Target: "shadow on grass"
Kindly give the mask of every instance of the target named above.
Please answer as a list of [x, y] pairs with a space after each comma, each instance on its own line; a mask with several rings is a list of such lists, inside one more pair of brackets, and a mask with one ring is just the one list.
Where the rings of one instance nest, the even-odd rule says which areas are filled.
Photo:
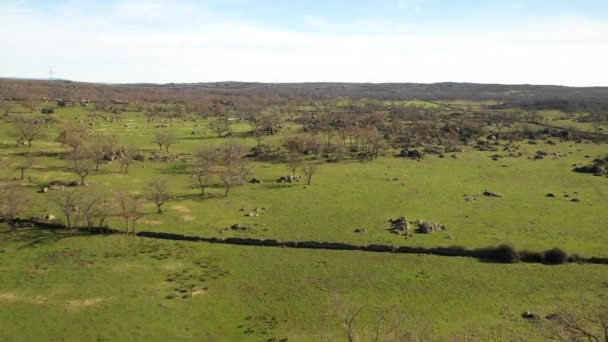
[[53, 230], [43, 229], [36, 227], [29, 228], [19, 228], [15, 231], [7, 230], [0, 231], [0, 236], [3, 240], [21, 245], [17, 249], [34, 248], [43, 245], [52, 244], [64, 239], [71, 238], [77, 238], [90, 236], [90, 234], [78, 232], [69, 232], [65, 230]]

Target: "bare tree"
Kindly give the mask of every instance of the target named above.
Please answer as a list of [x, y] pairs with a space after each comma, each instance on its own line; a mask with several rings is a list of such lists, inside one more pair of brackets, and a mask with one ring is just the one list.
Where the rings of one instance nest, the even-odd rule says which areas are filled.
[[162, 207], [165, 203], [165, 202], [171, 198], [168, 188], [167, 180], [160, 178], [155, 178], [149, 182], [148, 187], [148, 192], [152, 201], [156, 204], [159, 214], [162, 213]]
[[155, 144], [159, 145], [159, 149], [163, 150], [162, 149], [164, 145], [166, 152], [169, 152], [169, 148], [177, 142], [177, 137], [174, 132], [168, 131], [160, 131], [155, 134], [153, 141]]
[[291, 172], [292, 179], [293, 178], [294, 178], [296, 174], [297, 169], [302, 165], [303, 160], [299, 155], [295, 154], [290, 154], [287, 158], [287, 163], [288, 167]]
[[90, 144], [88, 145], [87, 152], [92, 160], [95, 162], [95, 171], [99, 171], [99, 165], [104, 161], [107, 156], [112, 156], [116, 148], [117, 142], [117, 136], [100, 135], [91, 140]]
[[127, 175], [129, 166], [132, 164], [137, 153], [137, 151], [132, 147], [126, 146], [121, 152], [120, 158], [119, 160], [121, 167], [121, 172], [126, 173]]
[[316, 161], [312, 162], [309, 162], [303, 165], [302, 170], [303, 168], [303, 172], [306, 177], [307, 181], [307, 185], [310, 185], [312, 180], [313, 176], [318, 173], [318, 170], [320, 166], [320, 163]]
[[32, 155], [28, 154], [24, 160], [23, 160], [15, 166], [15, 170], [16, 169], [20, 171], [20, 180], [24, 181], [24, 174], [26, 170], [30, 169], [34, 165], [35, 161], [34, 157]]
[[114, 197], [118, 211], [118, 215], [124, 219], [126, 224], [126, 233], [129, 234], [130, 230], [134, 235], [136, 221], [140, 219], [144, 215], [140, 210], [140, 202], [138, 198], [130, 195], [127, 192], [121, 191], [116, 192]]
[[85, 224], [86, 227], [89, 231], [93, 227], [96, 216], [96, 211], [102, 198], [102, 197], [98, 195], [88, 194], [83, 194], [78, 207], [80, 215]]
[[92, 171], [95, 167], [95, 163], [93, 160], [89, 159], [87, 154], [81, 153], [74, 153], [71, 157], [72, 161], [71, 168], [72, 172], [73, 172], [80, 177], [80, 185], [83, 186], [85, 185], [85, 179]]
[[551, 323], [549, 334], [554, 338], [564, 341], [580, 341], [584, 340], [598, 342], [603, 342], [608, 341], [608, 304], [604, 304], [599, 309], [594, 312], [590, 313], [587, 309], [583, 309], [581, 313], [565, 312], [554, 315], [550, 321]]
[[234, 186], [243, 184], [250, 173], [250, 169], [249, 162], [244, 157], [246, 150], [244, 146], [234, 143], [228, 143], [218, 149], [218, 158], [217, 173], [225, 188], [225, 192], [224, 196], [227, 197], [230, 190]]
[[213, 148], [208, 147], [201, 150], [197, 155], [197, 160], [192, 177], [193, 185], [201, 190], [201, 197], [205, 197], [205, 190], [210, 184], [212, 177], [215, 173], [218, 160], [218, 150]]
[[64, 145], [71, 147], [73, 152], [79, 152], [85, 149], [89, 136], [89, 132], [87, 127], [81, 124], [64, 124], [60, 133], [56, 141], [57, 141]]
[[31, 147], [32, 145], [32, 141], [37, 138], [40, 134], [43, 128], [42, 124], [38, 120], [34, 119], [21, 119], [16, 122], [16, 137], [19, 144], [27, 142], [28, 146]]
[[107, 194], [103, 194], [99, 199], [96, 204], [93, 210], [92, 214], [93, 218], [97, 220], [99, 228], [104, 228], [106, 219], [112, 215], [115, 208], [115, 203], [111, 197], [107, 196]]
[[58, 195], [55, 199], [55, 201], [61, 211], [64, 215], [66, 219], [66, 229], [71, 231], [73, 224], [77, 220], [79, 213], [79, 205], [81, 201], [82, 197], [82, 192], [75, 190], [69, 191], [64, 191]]
[[13, 185], [0, 189], [0, 214], [3, 220], [7, 222], [11, 228], [11, 232], [16, 230], [16, 221], [18, 217], [28, 205], [29, 201], [21, 187]]
[[228, 117], [224, 116], [222, 116], [213, 122], [211, 126], [211, 130], [216, 133], [219, 137], [223, 137], [225, 133], [226, 134], [230, 133], [232, 131], [231, 127], [231, 123]]

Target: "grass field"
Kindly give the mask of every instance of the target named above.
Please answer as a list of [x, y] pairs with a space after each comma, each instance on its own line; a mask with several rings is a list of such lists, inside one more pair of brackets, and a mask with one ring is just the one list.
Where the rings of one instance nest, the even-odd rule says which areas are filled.
[[494, 339], [503, 340], [514, 336], [540, 338], [543, 325], [523, 322], [519, 315], [526, 310], [547, 314], [583, 302], [593, 305], [604, 299], [608, 284], [603, 266], [568, 265], [552, 267], [526, 264], [500, 265], [476, 262], [470, 259], [378, 254], [358, 252], [308, 251], [267, 248], [222, 246], [194, 243], [160, 242], [129, 237], [93, 237], [31, 230], [3, 239], [0, 245], [3, 280], [0, 284], [0, 319], [3, 323], [2, 340], [32, 340], [44, 335], [50, 340], [76, 339], [81, 340], [155, 340], [177, 339], [266, 341], [271, 338], [299, 341], [342, 338], [336, 302], [363, 306], [364, 310], [359, 322], [361, 334], [370, 333], [378, 313], [388, 311], [406, 315], [402, 328], [417, 335], [444, 338], [457, 336], [483, 340]]
[[[161, 340], [172, 339], [223, 340], [334, 340], [343, 338], [335, 301], [365, 308], [358, 322], [361, 336], [369, 338], [379, 312], [390, 310], [406, 315], [404, 329], [416, 335], [444, 339], [454, 336], [476, 340], [542, 339], [543, 324], [531, 324], [519, 317], [525, 310], [546, 314], [585, 303], [591, 307], [608, 300], [608, 270], [605, 266], [577, 265], [554, 266], [489, 264], [462, 258], [224, 246], [195, 243], [178, 243], [117, 236], [105, 237], [24, 229], [17, 233], [0, 233], [0, 340], [32, 340], [43, 335], [52, 340]], [[127, 174], [119, 174], [117, 165], [107, 164], [87, 178], [91, 191], [125, 190], [145, 196], [146, 183], [158, 175], [168, 179], [174, 198], [166, 204], [164, 214], [157, 214], [151, 201], [146, 207], [146, 215], [137, 224], [137, 230], [163, 231], [204, 236], [239, 237], [345, 242], [358, 244], [385, 243], [397, 245], [483, 247], [509, 243], [519, 249], [541, 250], [556, 247], [587, 256], [608, 256], [604, 222], [608, 221], [608, 178], [571, 172], [574, 164], [584, 164], [607, 153], [608, 145], [567, 142], [533, 145], [521, 142], [522, 157], [492, 160], [490, 156], [507, 152], [481, 152], [465, 145], [465, 152], [443, 158], [431, 155], [421, 161], [386, 156], [370, 162], [347, 161], [323, 164], [311, 185], [278, 183], [274, 180], [290, 173], [283, 162], [254, 162], [253, 175], [264, 182], [236, 187], [226, 199], [219, 184], [209, 190], [213, 198], [201, 199], [189, 183], [190, 172], [186, 163], [136, 162]], [[11, 122], [0, 121], [0, 162], [6, 166], [0, 177], [5, 182], [27, 184], [33, 202], [26, 215], [53, 214], [62, 219], [50, 193], [36, 192], [51, 180], [77, 180], [64, 156], [68, 149], [55, 142], [59, 125], [47, 128], [31, 149], [15, 147]], [[118, 134], [122, 143], [136, 146], [147, 154], [158, 149], [151, 141], [157, 128], [140, 113], [126, 112], [121, 122], [95, 121], [91, 132]], [[216, 137], [208, 127], [210, 120], [169, 122], [179, 140], [170, 153], [192, 154], [205, 145], [223, 143], [228, 139]], [[388, 232], [389, 219], [403, 216], [446, 223], [448, 231], [406, 238]], [[34, 168], [26, 172], [26, 181], [17, 181], [18, 171], [13, 168], [28, 150], [38, 155]], [[82, 108], [67, 108], [58, 110], [54, 117], [74, 121], [85, 119]], [[504, 194], [502, 198], [479, 197], [474, 201], [465, 201], [465, 195], [477, 195], [486, 189]], [[254, 140], [238, 134], [250, 130], [246, 123], [236, 123], [237, 140], [253, 146]], [[561, 153], [558, 158], [531, 159], [538, 150]], [[277, 141], [299, 127], [290, 124], [281, 133], [268, 139]], [[246, 231], [223, 230], [237, 222], [252, 227]], [[259, 217], [244, 217], [261, 206], [267, 208]], [[124, 222], [112, 218], [111, 226], [121, 229]], [[366, 233], [354, 233], [355, 228], [366, 228]], [[558, 198], [545, 197], [554, 192]]]

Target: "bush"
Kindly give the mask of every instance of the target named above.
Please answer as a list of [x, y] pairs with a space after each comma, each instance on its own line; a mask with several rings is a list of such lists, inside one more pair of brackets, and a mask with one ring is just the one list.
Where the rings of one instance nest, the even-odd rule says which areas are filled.
[[519, 255], [516, 250], [512, 247], [504, 244], [497, 247], [490, 247], [476, 250], [474, 255], [481, 259], [491, 260], [503, 263], [517, 263], [519, 260]]
[[552, 265], [562, 264], [566, 263], [568, 260], [568, 254], [564, 251], [558, 248], [553, 248], [555, 249], [548, 250], [543, 253], [543, 263], [548, 264], [554, 264]]
[[520, 252], [520, 261], [530, 263], [541, 263], [543, 260], [543, 253], [539, 252], [529, 251], [525, 250]]

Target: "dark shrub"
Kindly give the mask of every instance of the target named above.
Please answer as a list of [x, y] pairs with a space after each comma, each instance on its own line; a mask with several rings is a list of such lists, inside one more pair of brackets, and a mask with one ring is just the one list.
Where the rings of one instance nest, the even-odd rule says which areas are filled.
[[537, 252], [524, 250], [520, 252], [520, 261], [530, 263], [539, 263], [543, 261], [543, 255], [541, 252]]
[[476, 250], [473, 255], [481, 259], [489, 260], [504, 263], [517, 263], [519, 260], [519, 255], [514, 248], [508, 245], [501, 245], [497, 247], [490, 247]]
[[555, 249], [548, 250], [544, 252], [543, 257], [543, 263], [548, 264], [554, 264], [552, 265], [562, 264], [566, 263], [568, 260], [568, 254], [564, 251], [558, 248], [553, 248]]

